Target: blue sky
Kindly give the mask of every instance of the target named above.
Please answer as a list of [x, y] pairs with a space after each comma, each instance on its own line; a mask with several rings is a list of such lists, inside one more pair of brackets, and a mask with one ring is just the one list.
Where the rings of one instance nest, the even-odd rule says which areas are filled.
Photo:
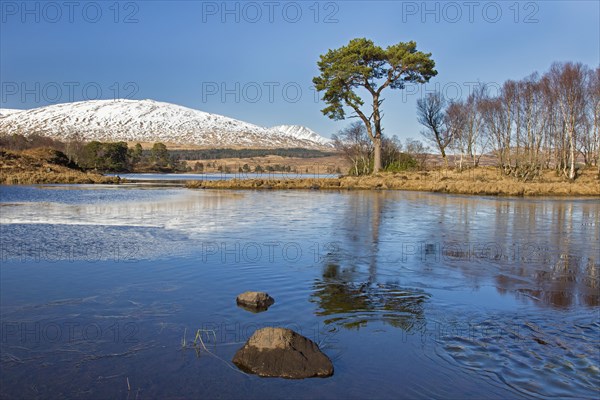
[[282, 1], [233, 2], [211, 1], [122, 1], [27, 2], [2, 0], [0, 4], [0, 107], [26, 109], [52, 104], [98, 98], [155, 99], [232, 117], [259, 125], [301, 124], [327, 137], [347, 125], [349, 121], [333, 121], [320, 114], [324, 104], [317, 99], [310, 80], [318, 73], [316, 64], [320, 54], [345, 44], [352, 38], [365, 37], [384, 47], [402, 41], [416, 40], [419, 50], [432, 53], [439, 74], [425, 86], [386, 92], [384, 106], [384, 134], [418, 138], [421, 129], [416, 121], [415, 104], [420, 95], [438, 88], [449, 98], [467, 97], [471, 85], [478, 81], [499, 84], [508, 79], [520, 79], [535, 71], [545, 72], [553, 61], [578, 61], [595, 68], [600, 63], [600, 1], [481, 1], [433, 2], [411, 1]]

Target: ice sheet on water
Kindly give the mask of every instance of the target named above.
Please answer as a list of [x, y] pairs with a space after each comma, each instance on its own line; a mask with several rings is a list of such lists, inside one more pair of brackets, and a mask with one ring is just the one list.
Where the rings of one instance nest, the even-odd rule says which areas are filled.
[[182, 251], [184, 240], [189, 237], [177, 228], [184, 216], [182, 194], [183, 190], [116, 189], [108, 187], [78, 187], [46, 186], [42, 189], [34, 187], [19, 187], [3, 188], [0, 206], [0, 241], [3, 259], [68, 260], [82, 259], [91, 261], [116, 259], [122, 261], [154, 258], [162, 256], [175, 256]]
[[[288, 217], [298, 222], [315, 210], [290, 207], [285, 213], [281, 214], [281, 205], [266, 203], [264, 196], [247, 196], [243, 193], [201, 192], [182, 189], [155, 189], [144, 187], [121, 188], [77, 186], [43, 186], [38, 187], [5, 187], [1, 189], [0, 236], [4, 252], [14, 258], [16, 254], [23, 254], [31, 259], [32, 253], [41, 252], [52, 258], [52, 251], [69, 252], [68, 258], [112, 258], [116, 248], [129, 254], [133, 251], [142, 253], [145, 257], [172, 256], [174, 246], [180, 253], [185, 246], [191, 251], [201, 249], [204, 242], [281, 240], [265, 223], [265, 215], [270, 215], [276, 225], [284, 224]], [[95, 249], [102, 246], [102, 256], [93, 256]], [[81, 249], [73, 255], [72, 247]], [[292, 235], [293, 240], [301, 240], [296, 235]], [[128, 243], [135, 244], [134, 250]]]
[[0, 253], [3, 261], [24, 262], [49, 262], [54, 263], [80, 261], [96, 262], [101, 261], [109, 261], [130, 263], [159, 258], [184, 256], [190, 246], [186, 241], [187, 237], [161, 228], [99, 225], [55, 224], [3, 224], [0, 229]]

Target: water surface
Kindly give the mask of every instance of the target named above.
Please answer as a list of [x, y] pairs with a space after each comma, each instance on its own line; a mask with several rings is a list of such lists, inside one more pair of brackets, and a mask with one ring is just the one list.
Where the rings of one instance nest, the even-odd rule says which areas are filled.
[[[183, 398], [316, 398], [528, 398], [551, 397], [598, 398], [600, 382], [599, 207], [597, 199], [517, 199], [402, 192], [230, 191], [187, 190], [179, 187], [53, 185], [0, 187], [1, 292], [0, 393], [2, 398]], [[332, 378], [294, 381], [245, 375], [229, 362], [235, 352], [258, 327], [287, 326], [314, 340], [333, 361], [336, 371]], [[253, 314], [235, 306], [235, 295], [247, 290], [267, 290], [277, 301], [266, 313]], [[206, 349], [189, 345], [200, 328]]]
[[292, 179], [311, 179], [334, 178], [340, 174], [319, 172], [323, 167], [319, 168], [319, 165], [315, 165], [313, 173], [287, 172], [266, 172], [262, 173], [246, 172], [220, 173], [167, 173], [163, 174], [159, 173], [130, 173], [108, 174], [110, 176], [118, 176], [122, 178], [137, 182], [142, 181], [154, 181], [158, 182], [171, 181], [186, 181], [190, 180], [207, 181], [220, 180], [243, 179], [277, 179], [281, 180]]

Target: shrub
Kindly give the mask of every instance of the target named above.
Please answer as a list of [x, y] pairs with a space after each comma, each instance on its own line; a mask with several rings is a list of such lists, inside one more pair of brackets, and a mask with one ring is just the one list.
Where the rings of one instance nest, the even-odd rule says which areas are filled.
[[418, 161], [414, 157], [409, 154], [405, 153], [399, 153], [395, 160], [391, 162], [383, 168], [385, 171], [394, 172], [413, 170], [418, 169], [419, 165]]

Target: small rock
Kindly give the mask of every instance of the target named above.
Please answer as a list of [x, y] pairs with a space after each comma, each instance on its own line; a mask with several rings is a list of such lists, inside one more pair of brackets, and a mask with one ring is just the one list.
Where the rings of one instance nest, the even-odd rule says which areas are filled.
[[266, 377], [279, 377], [291, 379], [300, 379], [314, 377], [327, 377], [333, 375], [334, 370], [331, 360], [319, 349], [318, 345], [309, 339], [289, 329], [276, 327], [267, 327], [258, 330], [253, 334], [242, 348], [238, 350], [233, 359], [233, 363], [244, 371]]
[[237, 304], [247, 310], [254, 312], [259, 312], [267, 310], [275, 301], [271, 296], [264, 292], [257, 292], [249, 291], [241, 294], [237, 296], [236, 300]]

